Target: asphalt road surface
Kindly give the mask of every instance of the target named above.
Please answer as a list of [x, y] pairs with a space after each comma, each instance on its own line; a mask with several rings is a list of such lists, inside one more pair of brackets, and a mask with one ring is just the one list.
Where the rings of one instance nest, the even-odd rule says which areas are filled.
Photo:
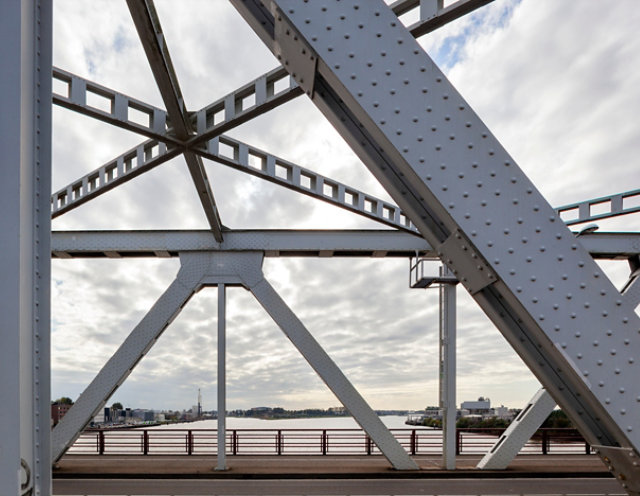
[[242, 480], [164, 479], [54, 479], [53, 484], [53, 496], [111, 496], [122, 495], [133, 496], [144, 495], [165, 496], [214, 495], [280, 495], [284, 496], [321, 495], [414, 495], [427, 496], [431, 495], [486, 496], [520, 495], [533, 496], [543, 495], [590, 496], [627, 496], [620, 484], [612, 478], [545, 478], [477, 479], [291, 479], [271, 480], [249, 479]]

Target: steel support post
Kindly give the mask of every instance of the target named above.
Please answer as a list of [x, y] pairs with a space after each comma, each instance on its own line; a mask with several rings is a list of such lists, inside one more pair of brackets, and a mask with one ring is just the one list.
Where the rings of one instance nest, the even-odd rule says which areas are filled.
[[10, 496], [27, 494], [45, 496], [51, 495], [50, 436], [50, 226], [48, 199], [51, 187], [51, 74], [52, 23], [51, 2], [34, 0], [0, 2], [0, 60], [3, 66], [0, 72], [0, 144], [2, 155], [0, 190], [0, 333], [2, 341], [0, 357], [0, 494]]
[[74, 442], [86, 426], [133, 370], [137, 364], [155, 343], [162, 333], [177, 316], [187, 302], [196, 291], [203, 272], [198, 268], [183, 263], [175, 279], [100, 371], [52, 432], [52, 456], [54, 461], [58, 460]]
[[457, 277], [571, 419], [623, 483], [627, 491], [640, 493], [640, 417], [634, 414], [639, 396], [638, 367], [640, 318], [622, 298], [616, 288], [490, 131], [383, 1], [299, 2], [295, 0], [230, 0], [373, 173]]
[[225, 284], [218, 284], [218, 333], [217, 338], [218, 342], [217, 365], [217, 410], [218, 414], [217, 423], [217, 463], [216, 470], [226, 470], [226, 366], [226, 288]]
[[327, 354], [266, 279], [262, 278], [259, 282], [249, 287], [251, 292], [288, 338], [322, 379], [373, 441], [396, 470], [415, 470], [419, 468], [402, 447], [338, 367]]
[[543, 423], [555, 407], [556, 403], [546, 390], [542, 387], [513, 421], [487, 454], [478, 463], [477, 468], [488, 470], [504, 470]]
[[[456, 289], [457, 281], [450, 283], [441, 283], [439, 289], [440, 306], [439, 331], [440, 377], [439, 387], [440, 391], [440, 406], [442, 410], [443, 432], [443, 465], [448, 470], [456, 470], [456, 419], [457, 415], [456, 398]], [[441, 266], [439, 277], [453, 277], [452, 272], [445, 266]]]

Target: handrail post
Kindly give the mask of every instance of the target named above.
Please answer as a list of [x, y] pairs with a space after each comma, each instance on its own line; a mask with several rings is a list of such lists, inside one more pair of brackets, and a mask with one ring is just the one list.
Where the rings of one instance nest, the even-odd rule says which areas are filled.
[[417, 434], [415, 429], [413, 429], [411, 433], [411, 448], [410, 446], [411, 455], [416, 455], [417, 447]]
[[372, 442], [371, 438], [367, 435], [366, 436], [366, 447], [367, 455], [371, 455], [372, 453]]
[[104, 455], [105, 451], [105, 439], [104, 432], [105, 431], [101, 430], [98, 433], [98, 451], [99, 455]]
[[327, 447], [328, 441], [327, 432], [325, 428], [322, 433], [321, 442], [322, 455], [327, 455]]
[[585, 443], [585, 453], [586, 455], [590, 455], [591, 453], [591, 446], [586, 440]]
[[143, 455], [148, 455], [149, 449], [149, 434], [147, 430], [143, 430]]
[[238, 440], [237, 431], [235, 430], [233, 430], [232, 435], [232, 451], [233, 455], [236, 455], [238, 450]]
[[462, 431], [458, 428], [456, 431], [456, 455], [460, 455], [462, 450]]
[[547, 456], [548, 452], [548, 443], [549, 441], [548, 436], [548, 432], [544, 429], [542, 429], [542, 454]]
[[282, 455], [282, 434], [281, 430], [278, 430], [277, 432], [276, 443], [277, 455]]
[[192, 455], [193, 451], [193, 434], [192, 430], [188, 430], [187, 439], [187, 453], [188, 455]]

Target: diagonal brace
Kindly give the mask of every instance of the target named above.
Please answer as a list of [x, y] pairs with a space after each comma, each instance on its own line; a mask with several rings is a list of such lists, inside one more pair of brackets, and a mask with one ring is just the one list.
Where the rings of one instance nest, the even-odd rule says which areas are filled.
[[129, 375], [141, 359], [150, 349], [163, 332], [176, 317], [196, 290], [199, 277], [194, 277], [194, 269], [183, 264], [175, 279], [100, 371], [60, 422], [52, 431], [52, 461], [58, 461], [86, 426]]
[[[152, 0], [128, 0], [127, 3], [134, 22], [168, 113], [176, 137], [182, 141], [186, 141], [194, 132], [184, 101], [154, 5]], [[206, 173], [202, 159], [186, 149], [184, 154], [187, 165], [211, 228], [217, 241], [222, 242], [222, 225], [214, 197]]]

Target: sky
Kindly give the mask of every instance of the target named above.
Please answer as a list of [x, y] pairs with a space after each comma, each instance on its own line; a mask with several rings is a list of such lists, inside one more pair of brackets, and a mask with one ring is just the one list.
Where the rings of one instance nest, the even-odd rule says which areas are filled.
[[[420, 39], [421, 44], [546, 197], [555, 206], [639, 188], [640, 40], [637, 34], [640, 16], [635, 0], [611, 2], [555, 0], [499, 0]], [[409, 289], [407, 259], [332, 259], [266, 258], [263, 266], [266, 277], [374, 409], [420, 409], [438, 402], [438, 291]], [[174, 278], [180, 264], [174, 259], [137, 259], [129, 260], [52, 260], [52, 397], [69, 396], [75, 400]], [[156, 6], [188, 110], [197, 110], [277, 66], [276, 59], [226, 0], [156, 0]], [[332, 407], [340, 404], [248, 292], [235, 287], [227, 295], [227, 409], [275, 406], [291, 409]], [[199, 387], [202, 391], [204, 409], [216, 409], [217, 290], [205, 289], [194, 297], [109, 401], [133, 408], [184, 409], [195, 405]], [[164, 107], [124, 1], [54, 1], [54, 65], [148, 103]], [[207, 223], [181, 156], [52, 221], [54, 230], [153, 229], [207, 229]], [[229, 135], [384, 199], [390, 197], [309, 100], [301, 97], [233, 130]], [[205, 165], [224, 225], [234, 229], [370, 229], [385, 228], [367, 219], [206, 160]], [[521, 408], [541, 386], [461, 286], [458, 290], [457, 403], [486, 396], [495, 404]], [[53, 188], [54, 192], [145, 139], [137, 135], [54, 106]], [[638, 231], [638, 214], [599, 222], [601, 231]], [[627, 277], [625, 263], [607, 263], [605, 267], [619, 288]], [[416, 21], [410, 14], [402, 22]]]

